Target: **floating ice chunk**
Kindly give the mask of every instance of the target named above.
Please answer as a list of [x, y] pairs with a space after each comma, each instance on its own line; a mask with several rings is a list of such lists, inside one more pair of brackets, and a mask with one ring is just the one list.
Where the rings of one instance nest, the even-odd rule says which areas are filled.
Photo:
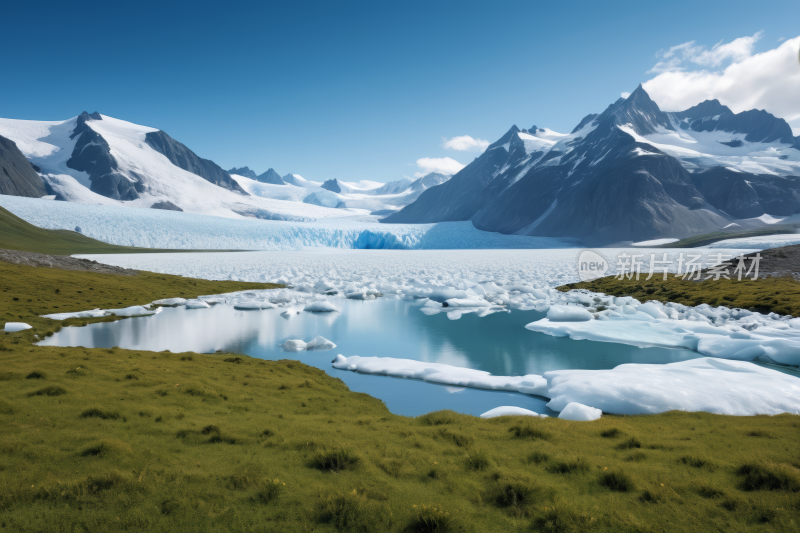
[[771, 369], [764, 368], [749, 362], [729, 361], [709, 357], [668, 364], [622, 364], [611, 370], [565, 370], [546, 372], [544, 376], [548, 383], [550, 401], [547, 405], [552, 409], [563, 412], [571, 402], [576, 402], [594, 407], [608, 413], [625, 415], [661, 413], [672, 410], [701, 411], [717, 414], [746, 416], [763, 414], [772, 415], [782, 413], [800, 414], [800, 379]]
[[567, 420], [578, 421], [592, 421], [601, 418], [602, 414], [601, 410], [575, 402], [570, 402], [560, 413], [558, 418]]
[[281, 314], [281, 316], [287, 319], [298, 315], [302, 312], [302, 308], [296, 307], [291, 307], [284, 310]]
[[531, 294], [536, 298], [539, 299], [545, 299], [548, 297], [546, 293], [542, 290], [536, 289], [537, 290], [533, 290]]
[[491, 282], [486, 282], [480, 284], [487, 294], [501, 292], [504, 290], [495, 284], [497, 283]]
[[450, 288], [443, 288], [445, 289], [434, 290], [428, 297], [429, 299], [439, 303], [443, 303], [448, 300], [453, 299], [466, 299], [469, 297], [466, 291]]
[[102, 317], [107, 315], [105, 310], [95, 309], [91, 310], [79, 312], [63, 313], [58, 313], [46, 315], [42, 315], [43, 318], [47, 318], [55, 320], [64, 320], [70, 318], [93, 318]]
[[348, 293], [344, 296], [349, 299], [360, 300], [372, 300], [376, 299], [376, 295], [367, 291], [357, 291], [355, 292]]
[[183, 298], [169, 298], [167, 299], [163, 299], [152, 302], [151, 306], [152, 305], [156, 305], [172, 307], [173, 306], [178, 306], [186, 304], [187, 300]]
[[147, 316], [156, 314], [160, 312], [162, 308], [158, 307], [154, 311], [144, 306], [131, 306], [131, 307], [120, 309], [112, 309], [104, 310], [98, 309], [86, 311], [65, 313], [58, 313], [46, 315], [42, 315], [43, 318], [48, 318], [54, 320], [65, 320], [71, 318], [97, 318], [107, 316], [118, 316], [122, 317], [141, 316]]
[[28, 323], [15, 322], [7, 322], [4, 327], [4, 331], [9, 333], [21, 331], [33, 328]]
[[652, 302], [648, 302], [637, 307], [637, 311], [648, 314], [655, 319], [667, 319], [669, 318], [661, 309], [656, 303]]
[[320, 300], [322, 301], [317, 301], [306, 304], [303, 311], [314, 312], [341, 312], [335, 305], [330, 302], [326, 300]]
[[335, 289], [335, 286], [332, 285], [325, 280], [323, 279], [324, 280], [320, 280], [314, 285], [314, 289], [319, 292], [326, 292], [331, 291]]
[[309, 350], [321, 351], [334, 349], [337, 345], [331, 341], [321, 336], [317, 336], [316, 338], [311, 341], [307, 344], [306, 349]]
[[107, 314], [112, 316], [127, 317], [140, 316], [144, 316], [153, 315], [160, 311], [160, 309], [155, 310], [151, 310], [143, 306], [130, 306], [130, 307], [119, 309], [112, 309], [106, 310]]
[[589, 311], [584, 308], [575, 306], [554, 305], [550, 307], [547, 313], [547, 319], [553, 322], [580, 322], [592, 320], [593, 316]]
[[440, 309], [444, 306], [442, 304], [436, 301], [432, 300], [427, 300], [422, 306], [422, 308], [435, 309]]
[[479, 416], [485, 419], [504, 416], [531, 416], [545, 418], [550, 418], [546, 415], [540, 414], [530, 410], [514, 406], [500, 406], [484, 413]]
[[293, 339], [292, 340], [288, 340], [284, 342], [281, 346], [284, 350], [290, 352], [294, 352], [305, 351], [307, 347], [307, 343], [301, 340]]
[[197, 299], [207, 303], [211, 305], [215, 305], [217, 304], [226, 302], [228, 300], [224, 297], [218, 296], [198, 296]]
[[604, 342], [615, 342], [642, 347], [654, 346], [690, 349], [709, 356], [739, 360], [763, 359], [787, 365], [800, 365], [800, 332], [788, 326], [785, 330], [767, 327], [759, 328], [749, 332], [736, 327], [716, 326], [700, 320], [655, 320], [644, 312], [631, 315], [620, 315], [614, 312], [605, 311], [600, 315], [609, 319], [578, 322], [554, 322], [546, 318], [526, 325], [526, 329], [559, 337], [568, 336], [575, 340], [588, 340]]
[[429, 382], [447, 385], [481, 389], [520, 392], [527, 394], [546, 395], [546, 380], [537, 375], [515, 376], [494, 376], [487, 372], [437, 363], [431, 363], [406, 359], [352, 356], [347, 358], [340, 354], [332, 362], [334, 368], [362, 373], [423, 380]]
[[510, 285], [504, 287], [505, 291], [512, 292], [516, 291], [527, 294], [531, 294], [535, 291], [532, 287], [520, 285]]
[[187, 300], [185, 305], [186, 309], [199, 309], [210, 308], [210, 304], [205, 301], [198, 299], [192, 300]]
[[467, 299], [453, 298], [445, 301], [442, 305], [444, 307], [466, 308], [485, 307], [489, 307], [492, 305], [485, 300], [476, 298], [472, 299]]
[[274, 309], [275, 307], [273, 304], [267, 301], [256, 301], [250, 300], [248, 301], [244, 301], [238, 302], [234, 305], [234, 309], [239, 310], [253, 310], [270, 309]]

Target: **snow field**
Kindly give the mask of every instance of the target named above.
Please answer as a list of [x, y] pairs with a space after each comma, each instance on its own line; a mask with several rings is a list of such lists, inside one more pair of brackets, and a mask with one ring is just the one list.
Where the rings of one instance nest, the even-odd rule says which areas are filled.
[[[103, 205], [93, 205], [0, 195], [0, 205], [31, 224], [48, 229], [79, 229], [82, 234], [107, 243], [128, 246], [167, 249], [223, 250], [300, 250], [308, 248], [414, 249], [505, 248], [562, 248], [570, 245], [560, 239], [504, 235], [477, 230], [470, 222], [452, 222], [436, 224], [396, 225], [379, 224], [376, 217], [351, 216], [323, 219], [313, 222], [295, 222], [276, 220], [236, 219], [160, 210]], [[350, 214], [340, 209], [336, 213]]]

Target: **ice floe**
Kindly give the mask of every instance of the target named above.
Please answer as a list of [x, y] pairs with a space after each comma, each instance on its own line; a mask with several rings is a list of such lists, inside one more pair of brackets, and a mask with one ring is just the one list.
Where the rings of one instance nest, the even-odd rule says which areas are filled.
[[179, 306], [187, 304], [187, 300], [183, 298], [166, 298], [168, 299], [163, 299], [152, 302], [152, 305], [169, 306]]
[[639, 364], [624, 364], [610, 370], [564, 370], [547, 372], [543, 375], [548, 384], [549, 408], [563, 412], [570, 403], [577, 402], [609, 413], [625, 415], [662, 413], [670, 410], [697, 411], [728, 415], [748, 415], [789, 413], [800, 414], [800, 379], [783, 373], [747, 362], [722, 360], [714, 358], [699, 358], [686, 361], [661, 365]]
[[237, 310], [255, 310], [270, 309], [274, 309], [276, 306], [270, 302], [265, 300], [246, 300], [234, 303], [233, 307]]
[[332, 362], [334, 368], [362, 373], [413, 379], [419, 379], [424, 381], [446, 385], [490, 390], [520, 392], [527, 394], [543, 395], [546, 390], [546, 381], [539, 375], [513, 376], [494, 376], [487, 372], [437, 363], [431, 363], [406, 359], [356, 356], [346, 357], [340, 354]]
[[800, 365], [800, 319], [774, 314], [765, 315], [741, 309], [717, 308], [704, 304], [695, 307], [653, 301], [642, 304], [632, 298], [617, 298], [604, 295], [572, 291], [559, 298], [569, 305], [564, 307], [574, 313], [574, 320], [566, 320], [573, 316], [562, 312], [558, 321], [551, 318], [550, 312], [557, 306], [551, 306], [546, 318], [525, 325], [528, 330], [558, 336], [567, 336], [573, 339], [622, 343], [642, 347], [655, 346], [690, 349], [709, 356], [737, 360], [756, 360], [791, 365]]
[[305, 341], [297, 339], [291, 339], [284, 342], [281, 346], [285, 351], [290, 352], [297, 352], [306, 350], [307, 344]]
[[205, 309], [210, 308], [210, 304], [204, 300], [196, 299], [188, 300], [184, 304], [187, 309]]
[[8, 333], [17, 332], [33, 328], [27, 323], [16, 322], [6, 322], [4, 326], [4, 331]]
[[320, 313], [325, 312], [340, 312], [339, 308], [329, 301], [325, 300], [316, 301], [305, 304], [304, 311]]
[[660, 413], [672, 410], [699, 411], [730, 415], [748, 415], [789, 413], [800, 414], [800, 379], [783, 373], [747, 362], [731, 361], [708, 357], [661, 365], [639, 364], [624, 364], [610, 370], [560, 370], [547, 372], [543, 375], [509, 376], [495, 376], [482, 371], [442, 364], [402, 359], [337, 355], [333, 362], [333, 368], [369, 374], [415, 379], [454, 386], [503, 391], [512, 391], [549, 398], [548, 408], [563, 413], [560, 417], [572, 420], [595, 420], [604, 412], [623, 415]]
[[291, 339], [284, 342], [281, 346], [286, 352], [313, 351], [324, 351], [334, 349], [337, 345], [331, 341], [321, 336], [317, 336], [312, 340], [307, 343], [305, 341], [297, 339]]
[[500, 406], [484, 413], [479, 416], [485, 419], [506, 416], [529, 416], [545, 418], [550, 418], [546, 415], [542, 414], [526, 409], [514, 406]]
[[160, 307], [153, 309], [143, 306], [138, 305], [120, 309], [105, 309], [107, 310], [98, 309], [86, 311], [61, 313], [42, 315], [43, 318], [47, 318], [55, 320], [65, 320], [71, 318], [97, 318], [107, 316], [129, 317], [140, 316], [147, 316], [156, 314], [162, 311]]

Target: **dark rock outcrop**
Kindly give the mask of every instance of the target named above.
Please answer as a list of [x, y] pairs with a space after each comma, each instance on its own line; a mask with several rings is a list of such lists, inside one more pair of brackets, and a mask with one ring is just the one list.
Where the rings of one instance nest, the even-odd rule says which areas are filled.
[[330, 179], [325, 181], [324, 181], [321, 187], [332, 192], [337, 193], [341, 193], [342, 189], [340, 185], [336, 179]]
[[175, 211], [183, 212], [183, 209], [173, 203], [169, 201], [160, 201], [162, 202], [157, 202], [151, 205], [150, 209], [155, 209]]
[[285, 185], [286, 183], [281, 177], [273, 168], [269, 168], [268, 170], [255, 178], [258, 182], [280, 185]]
[[227, 172], [232, 175], [234, 174], [247, 177], [251, 179], [257, 179], [257, 174], [246, 166], [242, 167], [229, 169]]
[[707, 131], [721, 131], [746, 134], [745, 141], [766, 143], [777, 142], [791, 144], [795, 142], [792, 130], [787, 122], [763, 110], [750, 110], [735, 114], [728, 108], [715, 99], [705, 101], [682, 112], [671, 113], [678, 121], [682, 127], [700, 132]]
[[47, 194], [44, 182], [32, 165], [21, 152], [14, 141], [0, 136], [0, 194], [38, 198]]
[[135, 173], [122, 174], [119, 170], [118, 164], [111, 153], [109, 145], [103, 137], [86, 124], [93, 120], [103, 120], [97, 112], [90, 114], [84, 111], [77, 119], [76, 127], [69, 138], [77, 138], [76, 144], [70, 158], [66, 163], [69, 168], [88, 173], [91, 184], [90, 189], [97, 194], [118, 200], [132, 200], [138, 198], [144, 189], [141, 176]]
[[221, 187], [244, 195], [248, 195], [228, 173], [211, 160], [201, 158], [183, 144], [175, 140], [161, 130], [147, 133], [144, 141], [155, 150], [167, 157], [172, 164], [182, 169], [197, 175], [209, 182]]

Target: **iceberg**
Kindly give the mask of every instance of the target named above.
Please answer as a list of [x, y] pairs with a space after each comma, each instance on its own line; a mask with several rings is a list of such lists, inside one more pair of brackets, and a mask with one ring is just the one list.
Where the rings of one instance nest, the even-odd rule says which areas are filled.
[[303, 311], [312, 312], [341, 312], [335, 305], [325, 299], [320, 301], [316, 301], [306, 304]]
[[307, 345], [304, 341], [296, 339], [288, 340], [284, 342], [281, 346], [285, 351], [292, 352], [297, 352], [306, 350]]

